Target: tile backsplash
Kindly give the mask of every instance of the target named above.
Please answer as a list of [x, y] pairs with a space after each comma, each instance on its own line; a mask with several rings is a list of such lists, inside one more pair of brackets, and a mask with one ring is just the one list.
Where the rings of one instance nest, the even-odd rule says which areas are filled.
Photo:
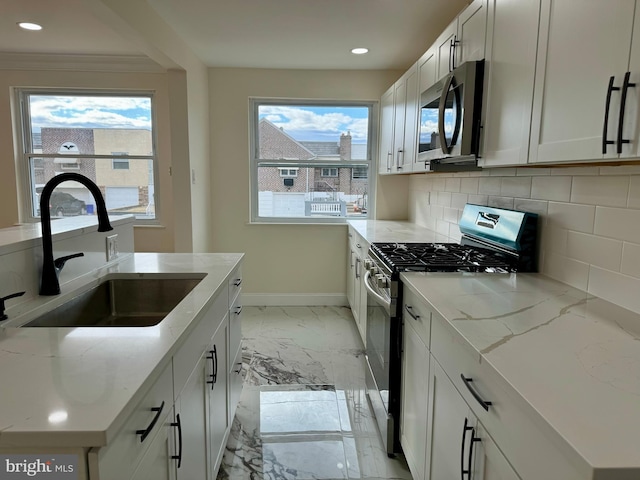
[[410, 176], [409, 205], [409, 220], [448, 236], [457, 241], [461, 238], [457, 224], [465, 204], [471, 203], [534, 212], [540, 215], [539, 232], [539, 272], [639, 313], [640, 313], [640, 165], [622, 166], [597, 166], [554, 168], [501, 168], [470, 172], [415, 175]]

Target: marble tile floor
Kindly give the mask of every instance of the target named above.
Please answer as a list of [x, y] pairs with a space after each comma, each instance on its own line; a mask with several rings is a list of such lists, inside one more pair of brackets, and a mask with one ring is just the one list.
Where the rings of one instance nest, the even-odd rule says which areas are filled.
[[410, 480], [411, 476], [402, 456], [391, 459], [386, 455], [365, 392], [365, 362], [362, 344], [349, 309], [338, 307], [244, 307], [242, 317], [244, 386], [217, 480], [300, 480], [377, 479]]

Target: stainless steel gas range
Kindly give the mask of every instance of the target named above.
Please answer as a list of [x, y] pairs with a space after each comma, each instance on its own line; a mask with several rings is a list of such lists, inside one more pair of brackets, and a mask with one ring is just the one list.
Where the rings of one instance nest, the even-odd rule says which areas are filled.
[[368, 294], [366, 328], [367, 391], [388, 455], [400, 452], [399, 433], [401, 378], [402, 324], [402, 286], [399, 273], [408, 271], [429, 272], [481, 272], [489, 274], [499, 274], [536, 271], [537, 215], [531, 213], [466, 204], [459, 225], [462, 236], [460, 243], [372, 243], [365, 264], [365, 286]]

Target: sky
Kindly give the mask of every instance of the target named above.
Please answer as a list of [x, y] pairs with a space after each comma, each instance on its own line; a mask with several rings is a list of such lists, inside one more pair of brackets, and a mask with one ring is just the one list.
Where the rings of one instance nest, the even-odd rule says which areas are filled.
[[48, 95], [30, 95], [30, 112], [33, 132], [39, 132], [42, 127], [75, 128], [114, 128], [151, 129], [151, 102], [149, 97], [70, 96]]
[[277, 126], [282, 127], [284, 131], [298, 141], [333, 141], [338, 142], [341, 134], [349, 132], [351, 133], [353, 143], [366, 143], [368, 131], [368, 116], [369, 112], [367, 107], [335, 107], [313, 106], [275, 105], [259, 105], [259, 119], [266, 118]]

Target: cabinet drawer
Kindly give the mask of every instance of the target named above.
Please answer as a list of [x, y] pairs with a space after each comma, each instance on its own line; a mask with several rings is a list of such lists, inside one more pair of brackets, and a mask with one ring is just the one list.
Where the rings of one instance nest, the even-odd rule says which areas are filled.
[[[173, 401], [172, 369], [170, 362], [164, 369], [161, 375], [135, 408], [133, 412], [125, 422], [123, 427], [108, 446], [99, 450], [97, 472], [91, 472], [89, 477], [103, 480], [118, 480], [131, 477], [142, 457], [160, 430], [167, 427], [165, 420], [172, 411]], [[144, 439], [142, 435], [136, 432], [146, 432]]]
[[427, 348], [430, 348], [431, 330], [431, 310], [414, 292], [407, 288], [404, 288], [404, 297], [402, 313], [403, 318], [406, 323], [410, 324], [417, 333]]
[[225, 318], [228, 306], [228, 295], [226, 287], [219, 291], [210, 307], [199, 320], [195, 327], [173, 357], [174, 392], [175, 398], [178, 398], [192, 371], [202, 355], [208, 347], [215, 332], [220, 324]]
[[240, 349], [242, 337], [241, 325], [242, 317], [242, 295], [238, 295], [235, 301], [232, 305], [229, 312], [229, 349], [230, 361], [232, 360], [238, 350]]
[[232, 306], [241, 290], [242, 280], [242, 267], [240, 266], [233, 272], [229, 280], [228, 285], [229, 296], [228, 297], [228, 304]]
[[[540, 418], [526, 401], [482, 358], [450, 324], [435, 313], [432, 317], [431, 350], [434, 357], [452, 381], [460, 393], [522, 479], [574, 480], [585, 478], [571, 458], [571, 453], [556, 432]], [[486, 410], [482, 405], [481, 401], [491, 401]], [[461, 376], [471, 380], [466, 383]], [[473, 395], [472, 390], [476, 392], [478, 399]]]
[[230, 361], [229, 370], [229, 426], [232, 423], [242, 390], [244, 378], [244, 371], [242, 367], [242, 349], [239, 349], [236, 353], [235, 358]]
[[362, 259], [365, 258], [369, 245], [360, 234], [359, 234], [351, 227], [349, 227], [349, 242], [351, 250], [353, 250], [356, 256]]

